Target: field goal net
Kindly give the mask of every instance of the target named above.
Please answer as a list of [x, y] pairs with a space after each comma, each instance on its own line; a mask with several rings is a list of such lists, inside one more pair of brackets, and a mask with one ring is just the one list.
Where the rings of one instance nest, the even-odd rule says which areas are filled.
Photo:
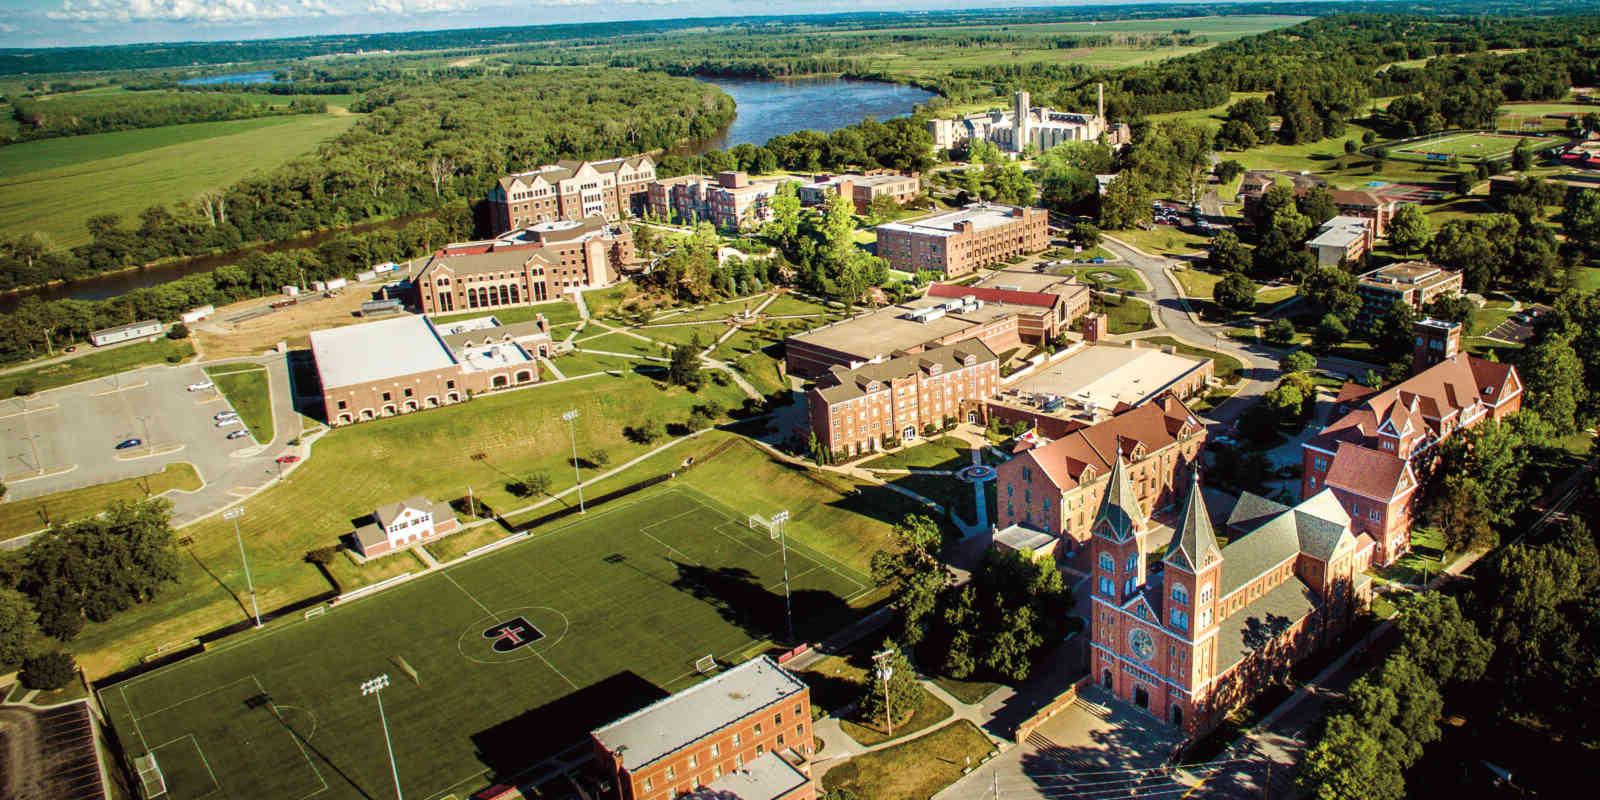
[[782, 525], [787, 519], [787, 512], [780, 512], [769, 518], [754, 514], [749, 515], [747, 522], [748, 526], [751, 530], [758, 530], [765, 531], [773, 541], [780, 538]]
[[152, 752], [135, 758], [135, 767], [140, 781], [143, 798], [149, 799], [166, 796], [168, 792], [163, 773], [157, 761], [156, 755]]
[[714, 655], [707, 655], [696, 660], [695, 666], [696, 671], [701, 674], [708, 674], [717, 670], [718, 666]]

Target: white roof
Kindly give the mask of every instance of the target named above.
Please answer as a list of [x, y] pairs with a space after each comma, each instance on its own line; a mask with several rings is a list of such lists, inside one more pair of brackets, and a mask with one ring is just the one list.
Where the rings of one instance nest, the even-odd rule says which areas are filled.
[[595, 730], [592, 735], [615, 756], [624, 769], [635, 770], [748, 716], [804, 691], [807, 686], [765, 656], [761, 656]]
[[993, 537], [993, 543], [1015, 550], [1023, 550], [1036, 551], [1046, 547], [1057, 541], [1057, 537], [1050, 534], [1014, 524], [995, 533]]
[[324, 389], [367, 383], [445, 368], [457, 362], [426, 317], [408, 315], [357, 325], [314, 331], [310, 335], [311, 346]]
[[774, 751], [769, 752], [726, 774], [690, 795], [693, 800], [770, 800], [784, 795], [805, 784], [809, 778], [787, 762]]
[[1306, 244], [1314, 247], [1325, 246], [1346, 247], [1353, 241], [1365, 238], [1371, 222], [1367, 218], [1340, 215], [1332, 218], [1320, 227], [1317, 235]]
[[1112, 345], [1094, 345], [1051, 365], [1018, 383], [1015, 388], [1025, 393], [1059, 395], [1081, 406], [1111, 411], [1120, 401], [1137, 407], [1200, 367], [1201, 360], [1178, 355], [1169, 354], [1150, 346], [1131, 348]]
[[1004, 205], [974, 204], [963, 209], [909, 221], [889, 223], [878, 226], [879, 231], [889, 230], [935, 236], [954, 236], [956, 223], [970, 222], [976, 231], [1014, 222], [1019, 215], [1016, 208]]

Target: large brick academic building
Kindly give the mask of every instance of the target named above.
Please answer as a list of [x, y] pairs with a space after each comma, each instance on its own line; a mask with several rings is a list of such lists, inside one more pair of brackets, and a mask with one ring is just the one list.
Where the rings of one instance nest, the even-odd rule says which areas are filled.
[[1371, 579], [1364, 575], [1375, 546], [1370, 536], [1355, 533], [1338, 499], [1327, 489], [1292, 508], [1246, 493], [1228, 518], [1230, 544], [1219, 546], [1196, 474], [1170, 541], [1160, 548], [1162, 570], [1147, 571], [1147, 520], [1126, 465], [1118, 460], [1094, 524], [1090, 656], [1093, 679], [1108, 692], [1193, 736], [1212, 730], [1236, 706], [1249, 700], [1291, 664], [1329, 641], [1367, 601]]
[[1377, 542], [1376, 563], [1388, 564], [1408, 552], [1420, 478], [1437, 454], [1435, 446], [1458, 431], [1491, 420], [1499, 421], [1521, 408], [1523, 389], [1515, 367], [1459, 352], [1460, 324], [1424, 319], [1415, 326], [1414, 376], [1382, 392], [1348, 382], [1336, 397], [1336, 419], [1302, 447], [1302, 497], [1330, 489], [1351, 517], [1354, 530], [1370, 535]]
[[877, 451], [887, 439], [909, 441], [918, 437], [928, 425], [940, 427], [949, 419], [982, 422], [984, 401], [999, 389], [998, 356], [981, 341], [971, 339], [958, 343], [851, 369], [835, 366], [806, 394], [811, 430], [821, 444], [834, 454], [845, 457]]
[[1049, 246], [1048, 213], [1045, 209], [980, 203], [957, 210], [909, 221], [887, 223], [876, 227], [877, 254], [886, 260], [892, 268], [908, 272], [925, 271], [939, 272], [953, 278], [968, 274], [980, 267], [992, 266], [1015, 257], [1042, 251]]
[[603, 287], [618, 280], [621, 269], [634, 261], [633, 237], [627, 225], [614, 224], [595, 214], [580, 221], [540, 222], [491, 240], [447, 245], [434, 253], [413, 280], [415, 304], [427, 315], [520, 305], [559, 299], [571, 290]]

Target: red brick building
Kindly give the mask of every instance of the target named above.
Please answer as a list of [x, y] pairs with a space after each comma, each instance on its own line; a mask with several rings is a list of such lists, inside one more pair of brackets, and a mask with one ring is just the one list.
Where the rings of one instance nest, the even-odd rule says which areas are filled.
[[685, 795], [760, 800], [813, 800], [817, 793], [809, 771], [813, 748], [809, 687], [766, 656], [761, 656], [591, 732], [593, 748], [602, 770], [613, 777], [614, 794], [608, 800], [671, 800]]
[[476, 309], [523, 305], [559, 299], [570, 290], [601, 287], [617, 281], [621, 269], [634, 261], [632, 234], [627, 226], [609, 223], [598, 215], [579, 221], [542, 222], [491, 240], [448, 245], [433, 254], [413, 280], [415, 305], [426, 314], [442, 314]]
[[953, 278], [968, 274], [978, 268], [997, 264], [1017, 256], [1040, 252], [1049, 246], [1048, 213], [1045, 209], [980, 203], [962, 209], [913, 220], [883, 224], [877, 227], [877, 254], [889, 262], [892, 268], [908, 272], [925, 271], [939, 272]]
[[1070, 549], [1089, 542], [1093, 523], [1109, 485], [1114, 464], [1124, 459], [1131, 488], [1143, 514], [1174, 505], [1178, 486], [1191, 473], [1206, 436], [1205, 426], [1176, 396], [1168, 395], [1092, 425], [1082, 427], [1039, 447], [1029, 449], [997, 467], [998, 526], [1021, 525], [1065, 538]]
[[1522, 385], [1514, 367], [1457, 352], [1459, 325], [1427, 319], [1417, 324], [1416, 375], [1382, 392], [1348, 382], [1336, 397], [1337, 418], [1303, 446], [1302, 497], [1330, 489], [1350, 516], [1355, 531], [1368, 534], [1378, 543], [1374, 562], [1388, 565], [1408, 551], [1421, 474], [1426, 474], [1436, 455], [1435, 446], [1458, 431], [1488, 421], [1498, 421], [1521, 409]]
[[967, 341], [852, 369], [835, 366], [807, 394], [811, 431], [830, 452], [847, 457], [878, 450], [886, 439], [908, 441], [921, 436], [926, 426], [942, 427], [948, 419], [981, 422], [983, 401], [998, 391], [998, 357], [980, 340]]
[[[1342, 630], [1370, 593], [1370, 579], [1364, 575], [1374, 546], [1371, 538], [1351, 531], [1348, 517], [1331, 491], [1325, 491], [1292, 508], [1246, 493], [1227, 520], [1232, 542], [1220, 547], [1198, 480], [1194, 478], [1170, 540], [1154, 550], [1148, 549], [1147, 521], [1126, 466], [1119, 459], [1094, 524], [1090, 658], [1094, 681], [1119, 698], [1195, 737], [1217, 726], [1231, 709], [1251, 698], [1295, 661], [1306, 656]], [[1148, 570], [1146, 556], [1161, 551], [1160, 570]]]
[[583, 220], [596, 215], [613, 221], [627, 215], [641, 215], [645, 212], [647, 185], [655, 179], [655, 164], [649, 155], [590, 162], [567, 160], [501, 178], [487, 196], [490, 226], [494, 234], [546, 222]]

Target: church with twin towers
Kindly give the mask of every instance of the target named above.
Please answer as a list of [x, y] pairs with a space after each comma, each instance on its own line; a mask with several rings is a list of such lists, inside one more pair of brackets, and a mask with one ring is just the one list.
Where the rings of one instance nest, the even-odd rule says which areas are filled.
[[1278, 674], [1337, 635], [1370, 600], [1371, 578], [1364, 573], [1373, 558], [1373, 539], [1352, 533], [1350, 517], [1330, 490], [1323, 491], [1292, 507], [1246, 492], [1224, 518], [1213, 520], [1196, 469], [1192, 469], [1187, 495], [1169, 535], [1165, 526], [1153, 525], [1129, 479], [1127, 467], [1119, 455], [1092, 529], [1090, 667], [1094, 683], [1118, 698], [1196, 737], [1212, 729], [1235, 707], [1256, 695]]

